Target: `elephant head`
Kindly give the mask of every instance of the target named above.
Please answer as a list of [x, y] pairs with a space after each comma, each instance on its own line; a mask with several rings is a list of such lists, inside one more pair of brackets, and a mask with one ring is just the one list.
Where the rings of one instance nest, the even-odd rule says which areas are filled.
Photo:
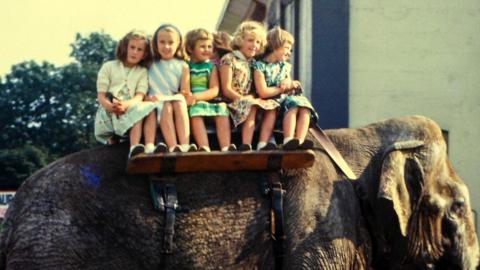
[[359, 180], [363, 209], [367, 217], [372, 235], [374, 248], [374, 267], [381, 269], [475, 269], [479, 260], [479, 247], [474, 227], [472, 213], [469, 203], [469, 194], [466, 186], [455, 172], [447, 156], [446, 146], [438, 126], [434, 125], [428, 132], [414, 131], [421, 140], [409, 140], [392, 143], [377, 155], [376, 169]]

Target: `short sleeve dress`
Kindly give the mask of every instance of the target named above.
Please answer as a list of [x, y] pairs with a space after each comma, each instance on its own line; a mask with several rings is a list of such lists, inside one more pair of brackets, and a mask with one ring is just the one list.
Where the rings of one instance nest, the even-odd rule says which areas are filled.
[[[139, 66], [135, 66], [131, 68], [126, 67], [120, 60], [114, 60], [104, 63], [98, 73], [97, 82], [97, 92], [105, 92], [120, 100], [127, 100], [133, 98], [136, 93], [141, 93], [146, 94], [148, 85], [147, 72], [146, 68]], [[125, 136], [128, 130], [137, 122], [142, 119], [155, 108], [153, 102], [140, 102], [130, 106], [124, 114], [118, 116], [105, 110], [102, 106], [98, 107], [95, 119], [94, 133], [97, 140], [102, 143], [107, 143], [108, 139], [114, 135]]]
[[157, 122], [160, 123], [161, 113], [165, 101], [181, 101], [185, 102], [185, 99], [183, 95], [179, 93], [181, 79], [183, 66], [188, 65], [185, 61], [173, 58], [174, 59], [165, 60], [161, 59], [152, 63], [148, 71], [148, 96], [161, 95], [161, 98], [155, 103], [157, 111]]
[[[281, 81], [289, 77], [291, 72], [291, 67], [290, 63], [282, 61], [270, 63], [262, 60], [258, 60], [253, 64], [253, 68], [263, 73], [264, 75], [267, 87], [278, 86], [280, 85]], [[290, 109], [297, 107], [302, 107], [310, 109], [311, 115], [310, 123], [316, 123], [318, 119], [318, 115], [310, 102], [301, 92], [297, 94], [291, 95], [283, 94], [278, 97], [275, 97], [274, 100], [278, 102], [281, 106], [281, 108], [278, 119], [283, 119], [284, 114]]]
[[244, 122], [250, 112], [252, 106], [258, 106], [265, 110], [271, 110], [279, 107], [279, 104], [273, 100], [264, 100], [256, 98], [252, 98], [247, 95], [252, 95], [255, 93], [252, 89], [252, 78], [251, 65], [253, 61], [248, 61], [240, 51], [236, 50], [223, 56], [220, 62], [221, 66], [228, 65], [232, 71], [232, 89], [244, 97], [234, 101], [228, 104], [234, 125], [237, 126]]
[[[197, 93], [202, 92], [209, 89], [209, 83], [211, 74], [214, 67], [214, 64], [208, 61], [195, 62], [189, 61], [188, 63], [190, 70], [190, 81], [191, 89], [192, 93]], [[228, 116], [229, 112], [225, 102], [212, 103], [205, 101], [198, 101], [194, 104], [188, 107], [190, 117], [199, 116]]]

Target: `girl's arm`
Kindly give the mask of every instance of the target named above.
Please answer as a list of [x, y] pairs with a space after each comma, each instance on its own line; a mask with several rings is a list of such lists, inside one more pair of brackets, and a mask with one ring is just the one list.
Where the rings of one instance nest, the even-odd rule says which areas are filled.
[[232, 72], [233, 74], [231, 67], [227, 65], [221, 65], [220, 68], [220, 79], [223, 95], [229, 99], [233, 101], [241, 98], [243, 96], [238, 93], [232, 89]]
[[180, 84], [180, 92], [185, 98], [187, 105], [190, 105], [194, 103], [194, 99], [190, 88], [190, 71], [188, 65], [185, 63], [182, 67], [182, 72]]
[[107, 111], [111, 113], [113, 113], [115, 109], [114, 110], [114, 105], [107, 97], [106, 92], [97, 92], [97, 99], [100, 105]]
[[260, 98], [268, 98], [273, 97], [279, 95], [283, 93], [283, 90], [279, 87], [267, 87], [264, 75], [260, 70], [254, 70], [254, 81], [256, 89], [257, 92]]
[[128, 100], [120, 101], [114, 101], [114, 103], [116, 106], [116, 108], [119, 112], [121, 114], [125, 113], [129, 107], [142, 101], [143, 101], [145, 95], [144, 94], [140, 92], [136, 92], [134, 97]]
[[207, 101], [212, 99], [218, 96], [219, 92], [219, 87], [218, 72], [216, 67], [213, 67], [209, 80], [209, 89], [206, 90], [198, 93], [193, 93], [193, 97], [195, 101], [201, 100], [199, 101]]

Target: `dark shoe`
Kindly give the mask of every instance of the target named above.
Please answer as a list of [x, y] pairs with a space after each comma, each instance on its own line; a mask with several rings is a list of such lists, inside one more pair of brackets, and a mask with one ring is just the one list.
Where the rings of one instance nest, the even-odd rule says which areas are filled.
[[207, 146], [202, 146], [197, 150], [200, 152], [211, 152], [210, 148]]
[[182, 151], [182, 150], [180, 145], [175, 145], [172, 151], [174, 153], [181, 153]]
[[134, 146], [131, 150], [128, 157], [130, 159], [140, 154], [145, 152], [145, 146], [142, 144], [138, 144]]
[[154, 150], [153, 153], [164, 153], [168, 152], [168, 148], [166, 144], [162, 142], [161, 142], [156, 145]]
[[198, 150], [197, 146], [194, 144], [190, 144], [188, 148], [187, 152], [194, 152]]
[[238, 151], [252, 151], [252, 146], [249, 144], [242, 144], [238, 149]]
[[258, 149], [261, 151], [267, 151], [276, 150], [277, 148], [276, 144], [269, 142], [264, 146], [265, 147]]
[[120, 137], [118, 135], [114, 135], [110, 137], [107, 140], [107, 145], [114, 145], [120, 143]]
[[228, 147], [228, 151], [236, 151], [237, 149], [235, 145], [236, 144], [230, 144]]
[[309, 140], [310, 139], [305, 139], [304, 142], [299, 145], [299, 149], [305, 150], [312, 149], [313, 149], [314, 145], [313, 141]]
[[282, 149], [284, 150], [291, 151], [289, 150], [294, 150], [298, 149], [299, 145], [300, 144], [298, 139], [296, 138], [294, 138], [292, 139], [285, 144], [283, 145]]

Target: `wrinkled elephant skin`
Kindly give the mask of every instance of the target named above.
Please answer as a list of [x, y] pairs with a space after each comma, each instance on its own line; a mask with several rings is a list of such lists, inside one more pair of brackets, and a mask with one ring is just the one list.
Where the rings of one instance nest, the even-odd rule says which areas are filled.
[[[134, 176], [125, 173], [127, 148], [124, 144], [82, 151], [56, 161], [31, 176], [19, 189], [7, 212], [0, 240], [0, 270], [7, 269], [179, 269], [188, 268], [211, 269], [274, 269], [274, 255], [269, 230], [270, 200], [261, 194], [259, 185], [269, 174], [257, 172], [181, 174], [162, 178], [176, 185], [179, 203], [185, 211], [176, 215], [173, 255], [160, 253], [163, 237], [164, 215], [152, 207], [147, 176]], [[326, 130], [359, 179], [348, 180], [338, 170], [319, 145], [315, 146], [316, 160], [313, 168], [281, 172], [277, 175], [286, 191], [284, 203], [285, 229], [286, 238], [283, 269], [372, 269], [419, 269], [443, 266], [460, 269], [474, 269], [478, 261], [478, 242], [474, 231], [467, 188], [455, 173], [448, 160], [439, 127], [432, 121], [418, 115], [387, 120], [357, 129]]]

